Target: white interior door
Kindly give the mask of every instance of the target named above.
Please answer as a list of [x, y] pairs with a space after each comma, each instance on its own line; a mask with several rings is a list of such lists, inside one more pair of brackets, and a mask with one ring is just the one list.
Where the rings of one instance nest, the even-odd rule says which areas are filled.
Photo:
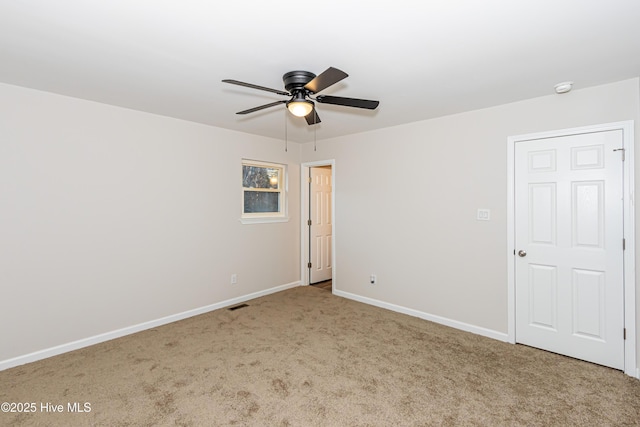
[[332, 171], [330, 167], [312, 167], [310, 170], [310, 217], [311, 223], [310, 228], [310, 284], [332, 279], [332, 265], [331, 261], [332, 257], [332, 209], [331, 205], [332, 195]]
[[624, 369], [623, 196], [623, 151], [617, 151], [623, 146], [622, 131], [615, 130], [519, 142], [515, 144], [515, 246], [516, 342], [619, 369]]

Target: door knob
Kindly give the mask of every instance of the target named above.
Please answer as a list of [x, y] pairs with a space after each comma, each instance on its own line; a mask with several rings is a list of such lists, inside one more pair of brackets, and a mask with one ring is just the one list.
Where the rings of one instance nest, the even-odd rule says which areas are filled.
[[525, 257], [527, 255], [526, 251], [522, 250], [520, 250], [519, 249], [518, 254], [521, 257]]

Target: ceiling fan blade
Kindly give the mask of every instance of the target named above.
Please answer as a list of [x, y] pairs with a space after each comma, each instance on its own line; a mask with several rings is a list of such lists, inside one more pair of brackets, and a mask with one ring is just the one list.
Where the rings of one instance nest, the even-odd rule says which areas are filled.
[[348, 74], [338, 69], [329, 66], [329, 68], [313, 79], [303, 87], [313, 93], [317, 93], [342, 80], [348, 76]]
[[251, 88], [270, 92], [275, 93], [281, 95], [289, 96], [291, 95], [287, 92], [281, 91], [282, 90], [273, 89], [261, 86], [243, 82], [231, 79], [225, 79], [221, 82], [233, 84], [237, 85]]
[[331, 96], [324, 95], [320, 95], [315, 98], [317, 102], [337, 105], [353, 107], [368, 109], [372, 110], [377, 108], [379, 104], [379, 101], [368, 100], [351, 98]]
[[267, 104], [256, 107], [238, 112], [235, 114], [239, 114], [242, 115], [258, 111], [264, 109], [268, 108], [288, 102], [287, 100], [280, 100], [282, 101], [277, 101]]
[[305, 116], [308, 125], [312, 125], [316, 124], [321, 123], [321, 121], [319, 117], [315, 108], [314, 108], [311, 113]]

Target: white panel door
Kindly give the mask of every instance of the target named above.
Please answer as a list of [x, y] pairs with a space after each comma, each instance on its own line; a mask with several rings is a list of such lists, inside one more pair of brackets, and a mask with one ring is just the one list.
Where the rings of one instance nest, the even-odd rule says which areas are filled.
[[310, 218], [311, 222], [310, 231], [310, 284], [332, 279], [332, 211], [331, 207], [332, 193], [332, 173], [331, 168], [323, 167], [312, 167], [310, 170]]
[[622, 131], [617, 130], [518, 142], [515, 146], [516, 312], [516, 342], [619, 369], [624, 369], [624, 346], [623, 219], [623, 151], [616, 151], [623, 146]]

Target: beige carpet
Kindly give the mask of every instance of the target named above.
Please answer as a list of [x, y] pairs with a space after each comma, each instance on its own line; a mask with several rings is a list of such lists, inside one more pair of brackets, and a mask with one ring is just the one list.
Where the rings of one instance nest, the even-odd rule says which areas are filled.
[[[0, 425], [105, 426], [180, 425], [205, 426], [419, 426], [423, 425], [530, 426], [611, 426], [640, 425], [640, 382], [621, 372], [518, 345], [511, 345], [337, 297], [322, 289], [299, 287], [248, 302], [249, 306], [235, 311], [224, 309], [42, 361], [0, 372], [0, 402], [37, 403], [37, 413], [0, 413]], [[68, 413], [68, 403], [90, 403], [90, 412]], [[40, 408], [48, 402], [65, 406], [63, 413], [47, 413]]]

